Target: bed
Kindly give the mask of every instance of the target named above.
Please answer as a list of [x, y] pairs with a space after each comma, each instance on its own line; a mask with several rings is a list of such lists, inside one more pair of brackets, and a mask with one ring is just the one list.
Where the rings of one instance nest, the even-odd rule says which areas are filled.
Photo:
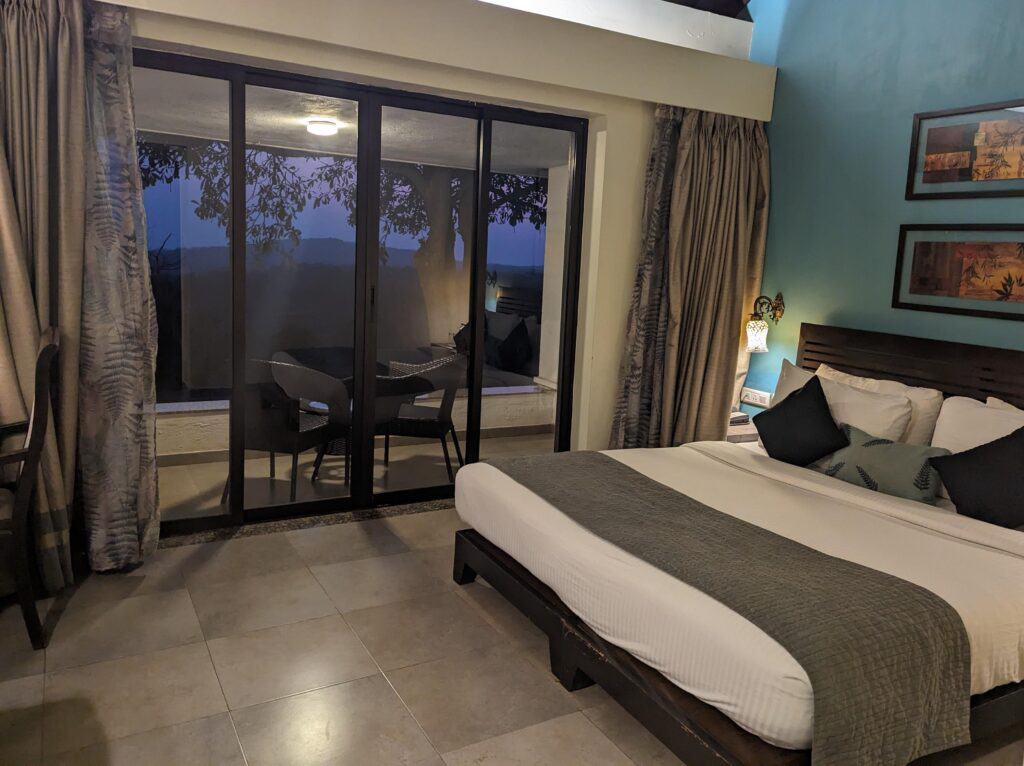
[[[583, 527], [546, 500], [496, 468], [480, 463], [459, 473], [455, 501], [461, 517], [474, 528], [456, 536], [455, 580], [468, 583], [479, 572], [549, 635], [552, 670], [568, 689], [599, 682], [686, 763], [809, 763], [814, 701], [811, 682], [800, 663], [766, 632], [714, 598], [638, 558]], [[753, 448], [721, 442], [662, 449], [608, 452], [609, 459], [712, 508], [824, 553], [884, 572], [940, 596], [961, 617], [970, 645], [970, 735], [977, 742], [1024, 718], [1024, 535], [912, 501], [884, 495], [773, 460]], [[1024, 353], [813, 325], [803, 325], [797, 363], [811, 372], [824, 362], [842, 371], [937, 388], [945, 393], [1024, 403]]]

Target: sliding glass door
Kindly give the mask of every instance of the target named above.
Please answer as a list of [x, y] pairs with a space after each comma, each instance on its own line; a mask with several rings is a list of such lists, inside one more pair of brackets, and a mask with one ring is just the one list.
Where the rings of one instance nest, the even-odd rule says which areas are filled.
[[164, 519], [170, 532], [304, 513], [330, 512], [451, 495], [455, 476], [464, 462], [501, 454], [522, 454], [568, 448], [582, 211], [581, 196], [586, 122], [573, 118], [388, 91], [164, 53], [136, 51], [135, 92], [151, 266], [160, 333], [158, 438]]
[[480, 457], [551, 452], [555, 447], [562, 317], [574, 134], [565, 130], [495, 120], [491, 131], [484, 303], [485, 335], [482, 387]]
[[245, 85], [245, 240], [244, 263], [245, 320], [244, 441], [244, 508], [259, 508], [350, 496], [355, 376], [356, 209], [358, 110], [357, 101], [284, 88]]
[[384, 105], [381, 113], [379, 231], [377, 262], [377, 372], [375, 377], [374, 416], [375, 437], [374, 488], [375, 493], [449, 485], [464, 458], [470, 300], [470, 275], [473, 253], [478, 127], [477, 118]]

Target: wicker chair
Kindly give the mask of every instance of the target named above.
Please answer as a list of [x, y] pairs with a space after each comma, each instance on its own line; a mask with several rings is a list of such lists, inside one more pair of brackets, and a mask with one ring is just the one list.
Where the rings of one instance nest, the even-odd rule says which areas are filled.
[[402, 404], [393, 420], [388, 423], [385, 447], [385, 464], [388, 456], [388, 442], [391, 435], [435, 439], [440, 441], [442, 448], [449, 480], [455, 481], [446, 437], [451, 436], [460, 468], [465, 463], [452, 418], [452, 411], [458, 388], [464, 387], [465, 371], [465, 357], [456, 354], [421, 365], [409, 365], [404, 368], [406, 375], [413, 374], [430, 382], [430, 391], [443, 390], [440, 407], [418, 405], [411, 401]]

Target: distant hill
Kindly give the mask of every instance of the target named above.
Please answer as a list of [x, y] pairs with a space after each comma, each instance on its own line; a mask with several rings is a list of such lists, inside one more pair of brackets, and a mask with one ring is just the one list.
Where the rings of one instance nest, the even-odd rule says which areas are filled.
[[[263, 261], [268, 265], [278, 265], [282, 255], [288, 255], [296, 264], [345, 266], [355, 267], [355, 243], [337, 238], [305, 238], [296, 245], [289, 241], [279, 241], [271, 251], [260, 253], [251, 250], [246, 262], [249, 268], [258, 268]], [[224, 269], [228, 267], [228, 246], [184, 247], [189, 257], [189, 267], [196, 270]], [[510, 264], [510, 251], [517, 251], [516, 243], [503, 236], [499, 241], [501, 248], [490, 248], [489, 259], [491, 267], [530, 271], [535, 267], [523, 264], [523, 260], [530, 262], [532, 258], [511, 257], [515, 260]], [[387, 265], [391, 268], [405, 268], [414, 267], [414, 249], [387, 246]], [[181, 253], [176, 249], [162, 251], [159, 261], [168, 268], [176, 269]], [[522, 244], [523, 249], [535, 250], [535, 243], [527, 238]]]

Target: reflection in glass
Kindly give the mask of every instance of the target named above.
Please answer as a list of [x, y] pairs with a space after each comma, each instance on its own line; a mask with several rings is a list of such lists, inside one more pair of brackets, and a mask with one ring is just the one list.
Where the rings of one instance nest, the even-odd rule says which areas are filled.
[[156, 368], [159, 490], [162, 519], [169, 520], [227, 514], [221, 495], [228, 471], [228, 409], [231, 386], [231, 286], [228, 191], [229, 175], [228, 85], [227, 81], [137, 67], [133, 72], [138, 153], [147, 223], [147, 245], [158, 327], [158, 352]]
[[477, 134], [476, 119], [386, 107], [382, 108], [380, 241], [378, 305], [378, 364], [375, 405], [376, 454], [374, 488], [379, 491], [435, 486], [451, 482], [463, 459], [462, 449], [465, 433], [469, 303]]
[[246, 236], [245, 507], [255, 507], [349, 495], [354, 359], [355, 225], [357, 104], [351, 101], [284, 90], [246, 86]]
[[563, 273], [570, 180], [572, 132], [496, 121], [493, 125], [485, 307], [486, 326], [481, 419], [480, 457], [551, 452], [554, 447], [554, 431], [558, 378]]

